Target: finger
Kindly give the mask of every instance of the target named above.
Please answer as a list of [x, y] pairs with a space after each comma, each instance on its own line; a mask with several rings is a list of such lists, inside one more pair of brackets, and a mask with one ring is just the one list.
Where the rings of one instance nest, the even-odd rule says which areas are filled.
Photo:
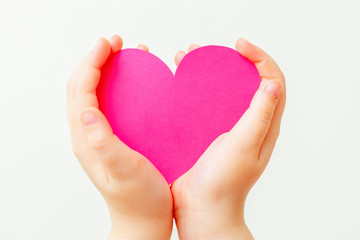
[[279, 98], [278, 103], [275, 110], [273, 118], [272, 123], [266, 136], [261, 147], [259, 155], [259, 160], [264, 162], [267, 164], [270, 158], [274, 148], [277, 140], [280, 133], [281, 122], [284, 110], [286, 103], [286, 91], [284, 86], [280, 97]]
[[179, 65], [181, 61], [184, 57], [186, 54], [184, 51], [180, 51], [178, 52], [177, 52], [174, 58], [174, 60], [177, 67]]
[[248, 59], [255, 64], [259, 73], [261, 78], [272, 79], [279, 79], [283, 78], [283, 75], [280, 69], [274, 60], [264, 51], [263, 50], [244, 39], [238, 39], [235, 46], [237, 51], [246, 58]]
[[139, 49], [144, 51], [149, 52], [149, 50], [147, 46], [143, 44], [140, 44], [136, 47]]
[[95, 90], [98, 84], [100, 77], [102, 67], [105, 63], [109, 55], [111, 50], [110, 43], [104, 38], [100, 38], [98, 42], [94, 48], [90, 52], [80, 63], [75, 70], [69, 82], [68, 87], [68, 92], [70, 93], [70, 97], [75, 98], [82, 98], [86, 94], [93, 94], [95, 97]]
[[195, 44], [191, 44], [188, 49], [188, 52], [192, 52], [191, 51], [196, 49], [200, 47], [200, 45]]
[[[183, 51], [179, 51], [175, 56], [174, 60], [177, 67], [179, 65], [181, 61], [184, 57], [187, 54]], [[200, 45], [195, 44], [191, 44], [188, 49], [188, 53], [189, 52], [196, 49], [200, 47]]]
[[110, 45], [111, 47], [111, 51], [112, 53], [116, 53], [116, 52], [120, 51], [123, 45], [123, 41], [121, 37], [115, 34], [115, 35], [112, 36], [109, 40]]
[[101, 71], [102, 66], [104, 65], [109, 55], [111, 50], [110, 44], [105, 38], [100, 38], [98, 42], [91, 52], [84, 58], [78, 66], [73, 75], [68, 83], [67, 90], [67, 100], [68, 114], [69, 118], [73, 119], [75, 118], [76, 120], [70, 122], [70, 128], [72, 128], [72, 123], [79, 121], [77, 115], [81, 109], [88, 107], [98, 107], [98, 104], [96, 94], [96, 88], [100, 79]]
[[277, 139], [279, 135], [282, 116], [283, 114], [286, 102], [286, 88], [285, 79], [283, 74], [278, 66], [274, 60], [264, 51], [258, 47], [250, 43], [244, 39], [239, 39], [236, 43], [236, 48], [243, 56], [247, 58], [254, 63], [261, 77], [263, 82], [274, 80], [279, 81], [282, 85], [282, 89], [281, 94], [278, 98], [278, 103], [276, 107], [270, 127], [266, 136], [262, 144], [261, 149], [259, 155], [259, 159], [267, 162], [270, 158]]
[[98, 161], [104, 166], [108, 176], [113, 180], [117, 180], [129, 176], [134, 173], [134, 167], [140, 166], [140, 162], [142, 159], [140, 154], [131, 149], [122, 142], [114, 135], [110, 126], [104, 115], [96, 108], [91, 107], [83, 110], [80, 115], [81, 120], [87, 141], [88, 145]]
[[86, 143], [86, 139], [80, 120], [80, 113], [84, 108], [91, 107], [98, 108], [98, 103], [96, 95], [96, 88], [98, 84], [102, 67], [106, 61], [110, 53], [111, 49], [109, 42], [101, 37], [96, 45], [85, 58], [81, 61], [67, 85], [67, 111], [72, 143], [73, 151], [79, 160], [86, 172], [89, 172], [92, 164], [86, 161], [87, 159], [81, 157], [87, 152], [88, 146]]
[[235, 126], [231, 130], [228, 135], [231, 141], [235, 143], [237, 149], [241, 151], [251, 151], [258, 152], [268, 131], [272, 121], [273, 116], [278, 100], [278, 98], [281, 92], [281, 85], [278, 81], [274, 80], [273, 81], [263, 82], [262, 83], [252, 99], [250, 106]]

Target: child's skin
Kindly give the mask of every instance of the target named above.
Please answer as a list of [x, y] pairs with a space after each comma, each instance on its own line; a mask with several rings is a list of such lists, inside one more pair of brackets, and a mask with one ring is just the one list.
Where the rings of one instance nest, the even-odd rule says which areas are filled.
[[[102, 194], [108, 206], [112, 222], [112, 229], [108, 239], [169, 239], [171, 235], [173, 217], [175, 218], [180, 239], [254, 239], [244, 222], [244, 208], [246, 196], [267, 165], [279, 134], [281, 118], [285, 105], [285, 79], [275, 61], [262, 50], [240, 38], [236, 43], [236, 50], [255, 64], [262, 78], [262, 82], [247, 111], [233, 128], [216, 139], [192, 168], [172, 184], [170, 189], [165, 180], [155, 167], [141, 154], [129, 148], [114, 135], [104, 115], [99, 111], [96, 93], [102, 67], [111, 53], [120, 51], [122, 47], [122, 39], [115, 34], [110, 40], [101, 38], [93, 50], [82, 60], [68, 83], [67, 98], [68, 116], [74, 152], [89, 177]], [[175, 57], [175, 64], [179, 64], [186, 52], [179, 51]], [[145, 45], [139, 45], [139, 49], [149, 51]], [[191, 45], [189, 51], [199, 46]]]

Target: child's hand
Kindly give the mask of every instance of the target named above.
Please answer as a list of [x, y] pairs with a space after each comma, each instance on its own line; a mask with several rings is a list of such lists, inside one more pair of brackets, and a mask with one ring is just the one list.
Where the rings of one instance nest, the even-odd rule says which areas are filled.
[[[71, 132], [73, 151], [91, 180], [104, 197], [109, 209], [112, 221], [112, 230], [108, 239], [169, 239], [172, 231], [172, 196], [168, 185], [164, 178], [150, 162], [137, 152], [129, 148], [116, 137], [103, 114], [99, 111], [96, 93], [96, 89], [101, 73], [101, 69], [111, 52], [118, 52], [122, 47], [122, 39], [115, 34], [109, 41], [103, 38], [99, 40], [95, 48], [82, 60], [68, 83], [67, 94], [67, 100], [68, 118]], [[146, 46], [139, 45], [140, 49], [148, 51]]]
[[[285, 104], [285, 79], [275, 61], [262, 50], [240, 38], [235, 45], [237, 50], [256, 65], [262, 79], [261, 84], [248, 109], [236, 125], [228, 132], [218, 137], [190, 170], [172, 184], [172, 192], [174, 199], [174, 215], [178, 228], [180, 239], [218, 239], [253, 239], [244, 222], [244, 206], [247, 194], [260, 176], [268, 163], [278, 137], [280, 128], [280, 123]], [[175, 57], [175, 61], [178, 66], [186, 52], [179, 52]], [[189, 51], [199, 47], [191, 44]]]

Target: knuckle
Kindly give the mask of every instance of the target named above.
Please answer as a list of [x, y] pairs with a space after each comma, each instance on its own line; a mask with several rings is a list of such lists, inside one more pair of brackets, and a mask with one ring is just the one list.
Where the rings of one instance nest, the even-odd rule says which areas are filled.
[[258, 136], [256, 136], [256, 139], [254, 141], [248, 142], [243, 146], [243, 150], [249, 153], [249, 155], [256, 155], [258, 153], [259, 149], [259, 145]]
[[258, 117], [259, 121], [260, 121], [265, 124], [269, 124], [271, 122], [273, 115], [273, 111], [271, 111], [271, 109], [263, 107], [259, 107], [257, 110], [258, 113]]
[[93, 140], [89, 142], [89, 144], [94, 151], [101, 155], [103, 155], [110, 151], [111, 149], [112, 144], [106, 144], [108, 143], [107, 139], [99, 139], [97, 140]]
[[[147, 163], [146, 159], [142, 155], [132, 151], [126, 151], [121, 154], [122, 155], [117, 157], [109, 158], [108, 163], [107, 161], [108, 166], [112, 167], [115, 172], [118, 171], [118, 176], [125, 176], [129, 177], [131, 176], [133, 172], [141, 172], [144, 166], [144, 163]], [[129, 172], [129, 175], [125, 174]]]

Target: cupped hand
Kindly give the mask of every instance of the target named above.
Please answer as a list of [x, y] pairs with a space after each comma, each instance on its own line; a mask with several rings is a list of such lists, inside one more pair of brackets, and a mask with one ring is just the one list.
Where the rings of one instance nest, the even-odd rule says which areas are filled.
[[[239, 39], [236, 43], [236, 50], [255, 64], [262, 80], [259, 89], [255, 94], [248, 109], [232, 129], [218, 137], [208, 148], [192, 168], [173, 183], [171, 188], [174, 199], [174, 214], [180, 239], [253, 239], [244, 221], [244, 205], [248, 193], [265, 168], [270, 158], [280, 131], [280, 124], [285, 105], [285, 78], [274, 60], [262, 50], [243, 39]], [[175, 57], [175, 62], [177, 66], [186, 53], [180, 50]], [[200, 46], [192, 44], [187, 51], [191, 51]]]
[[[67, 92], [67, 106], [68, 118], [71, 134], [73, 150], [75, 154], [86, 173], [103, 196], [108, 206], [112, 221], [112, 228], [109, 239], [169, 239], [172, 231], [173, 207], [172, 196], [167, 182], [159, 172], [144, 156], [125, 145], [118, 137], [114, 135], [111, 128], [104, 115], [99, 111], [96, 90], [101, 74], [101, 70], [110, 55], [121, 50], [124, 41], [116, 35], [109, 40], [101, 38], [89, 54], [80, 62], [68, 83]], [[146, 45], [139, 45], [138, 48], [147, 51]]]

